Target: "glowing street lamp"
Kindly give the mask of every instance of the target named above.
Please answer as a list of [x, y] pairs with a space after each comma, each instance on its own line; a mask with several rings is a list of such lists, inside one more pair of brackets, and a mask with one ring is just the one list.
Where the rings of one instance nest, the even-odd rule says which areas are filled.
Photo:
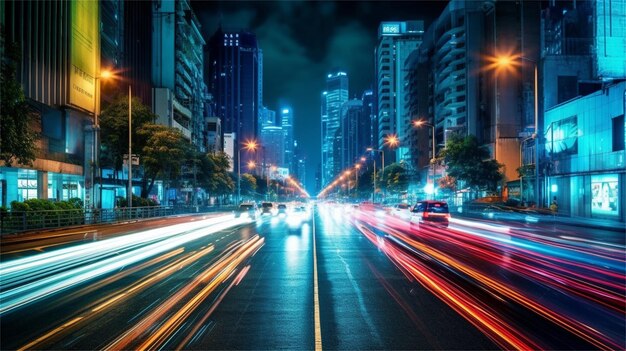
[[[491, 59], [492, 63], [490, 66], [495, 66], [495, 68], [502, 68], [510, 70], [517, 66], [517, 61], [527, 61], [533, 64], [534, 78], [534, 133], [531, 138], [535, 140], [535, 201], [538, 207], [539, 205], [539, 168], [538, 159], [539, 161], [538, 128], [538, 74], [537, 61], [520, 55], [502, 55]], [[523, 163], [521, 158], [519, 162]]]
[[432, 157], [430, 161], [431, 165], [433, 181], [433, 186], [434, 188], [435, 176], [435, 163], [436, 159], [435, 138], [435, 126], [423, 120], [416, 120], [412, 122], [414, 127], [419, 128], [423, 126], [430, 127], [432, 132]]
[[[238, 150], [238, 171], [237, 186], [238, 192], [237, 201], [238, 205], [241, 201], [241, 186], [240, 181], [241, 175], [240, 171], [241, 167], [241, 147], [239, 147]], [[258, 145], [256, 141], [255, 140], [251, 140], [245, 142], [243, 149], [254, 152], [257, 149]]]

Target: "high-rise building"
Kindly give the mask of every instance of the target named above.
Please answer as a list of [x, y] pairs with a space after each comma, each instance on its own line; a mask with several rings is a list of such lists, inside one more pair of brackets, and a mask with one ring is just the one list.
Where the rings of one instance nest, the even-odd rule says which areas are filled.
[[[420, 46], [424, 33], [424, 21], [406, 21], [404, 22], [382, 22], [379, 27], [378, 34], [378, 42], [375, 53], [378, 106], [378, 126], [377, 147], [383, 149], [386, 137], [395, 134], [401, 140], [405, 139], [405, 125], [410, 122], [412, 116], [408, 116], [404, 109], [404, 101], [409, 88], [405, 81], [404, 64], [409, 55]], [[388, 160], [392, 162], [401, 159], [396, 155], [403, 156], [407, 153], [406, 146], [401, 143], [395, 152], [385, 151]]]
[[263, 127], [261, 137], [261, 144], [263, 147], [263, 159], [264, 166], [268, 166], [280, 168], [285, 168], [286, 161], [285, 154], [285, 145], [286, 133], [284, 129], [279, 126], [268, 125]]
[[[258, 126], [262, 83], [260, 80], [262, 56], [255, 34], [243, 31], [224, 30], [220, 27], [213, 35], [209, 42], [205, 71], [206, 75], [206, 81], [214, 98], [216, 109], [216, 114], [222, 121], [222, 128], [224, 133], [235, 133], [236, 137], [235, 144], [236, 149], [242, 148], [245, 141], [257, 138], [259, 130]], [[253, 154], [241, 152], [242, 158], [253, 159]], [[238, 160], [234, 158], [235, 172], [239, 164]]]
[[81, 198], [87, 207], [98, 206], [95, 188], [96, 171], [95, 166], [94, 114], [98, 109], [96, 97], [96, 78], [99, 74], [101, 57], [99, 21], [100, 3], [93, 1], [52, 2], [7, 0], [0, 3], [0, 42], [4, 60], [11, 60], [15, 52], [21, 57], [12, 62], [17, 66], [16, 79], [22, 87], [29, 107], [28, 113], [36, 116], [30, 128], [39, 133], [36, 156], [32, 166], [16, 164], [8, 168], [0, 161], [0, 206], [10, 206], [11, 201], [23, 201], [31, 198], [62, 200]]
[[285, 132], [285, 145], [284, 149], [285, 155], [285, 163], [284, 167], [289, 168], [291, 172], [295, 171], [294, 157], [295, 157], [294, 151], [293, 122], [293, 110], [289, 107], [284, 107], [280, 109], [280, 125]]
[[352, 166], [369, 145], [370, 130], [369, 115], [364, 115], [363, 105], [363, 101], [355, 98], [346, 102], [342, 107], [342, 117], [340, 130], [341, 134], [340, 144], [337, 148], [340, 156], [339, 163], [340, 170], [345, 169]]
[[[434, 136], [430, 127], [424, 126], [411, 134], [414, 138], [410, 141], [413, 166], [424, 167], [421, 179], [433, 184], [443, 174], [443, 170], [431, 167], [427, 161], [433, 157], [432, 143], [434, 137], [435, 155], [444, 147], [452, 132], [463, 136], [474, 135], [491, 150], [493, 159], [508, 166], [503, 169], [507, 180], [517, 179], [517, 166], [520, 162], [519, 155], [521, 138], [534, 132], [533, 88], [534, 84], [533, 66], [527, 60], [538, 62], [540, 2], [479, 2], [452, 0], [426, 32], [418, 55], [410, 56], [406, 63], [407, 78], [414, 84], [422, 82], [410, 92], [407, 108], [417, 119], [424, 120], [434, 126]], [[524, 56], [524, 63], [519, 59], [507, 67], [494, 65], [496, 58], [505, 55]], [[429, 138], [428, 143], [415, 138]]]
[[[106, 87], [111, 85], [111, 90], [127, 92], [127, 84], [132, 85], [132, 93], [133, 97], [137, 97], [147, 106], [152, 106], [152, 52], [153, 40], [151, 26], [146, 26], [144, 22], [152, 17], [152, 3], [149, 1], [123, 1], [123, 16], [124, 20], [123, 35], [123, 54], [120, 63], [122, 79], [103, 82], [103, 94], [107, 92]], [[144, 21], [136, 21], [141, 17]], [[108, 67], [103, 65], [103, 70]]]
[[347, 74], [343, 70], [327, 74], [326, 91], [322, 93], [321, 122], [322, 150], [322, 183], [326, 184], [334, 178], [339, 168], [339, 160], [335, 158], [336, 150], [334, 146], [339, 144], [341, 135], [336, 132], [340, 129], [341, 119], [341, 109], [343, 105], [348, 99], [348, 87], [349, 83]]
[[[367, 139], [363, 139], [363, 144], [365, 148], [369, 147], [373, 147], [377, 145], [377, 132], [378, 130], [377, 125], [376, 110], [375, 106], [376, 104], [376, 100], [374, 94], [372, 90], [367, 90], [363, 92], [361, 99], [363, 103], [363, 116], [368, 120], [367, 122], [364, 118], [363, 123], [367, 123], [369, 126], [369, 134], [367, 135]], [[366, 138], [365, 134], [363, 137]]]
[[202, 145], [206, 138], [206, 124], [205, 120], [206, 87], [204, 83], [203, 65], [204, 61], [203, 50], [205, 43], [200, 31], [200, 25], [187, 0], [164, 0], [153, 2], [152, 13], [153, 22], [152, 71], [152, 81], [154, 86], [153, 101], [153, 111], [158, 117], [158, 123], [179, 129], [183, 134], [187, 138], [202, 151], [206, 151], [206, 145]]

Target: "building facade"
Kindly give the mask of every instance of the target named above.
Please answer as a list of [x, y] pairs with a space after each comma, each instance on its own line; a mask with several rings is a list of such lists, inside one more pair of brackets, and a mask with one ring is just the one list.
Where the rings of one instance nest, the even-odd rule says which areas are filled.
[[285, 147], [284, 145], [285, 160], [284, 167], [289, 168], [290, 172], [295, 172], [295, 161], [294, 144], [294, 140], [293, 109], [289, 107], [284, 107], [280, 109], [280, 126], [282, 127], [285, 134]]
[[337, 150], [334, 146], [339, 144], [341, 135], [339, 131], [341, 123], [341, 110], [343, 105], [348, 99], [348, 94], [349, 80], [346, 72], [342, 71], [336, 71], [327, 75], [326, 86], [326, 91], [322, 92], [321, 107], [322, 170], [322, 183], [326, 184], [334, 178], [340, 168], [340, 161], [336, 158]]
[[[378, 123], [377, 148], [384, 149], [386, 138], [390, 135], [397, 135], [401, 140], [405, 138], [405, 124], [412, 119], [405, 113], [404, 100], [409, 88], [405, 83], [404, 64], [409, 55], [419, 47], [422, 41], [424, 33], [424, 21], [406, 21], [404, 22], [383, 22], [379, 25], [378, 34], [378, 42], [375, 52], [375, 62], [377, 89], [377, 107]], [[397, 151], [384, 150], [389, 164], [398, 160], [397, 155], [407, 154], [406, 145], [400, 145]]]
[[81, 198], [87, 207], [94, 206], [95, 152], [94, 141], [95, 131], [96, 95], [97, 79], [100, 69], [100, 59], [99, 2], [79, 1], [69, 2], [4, 1], [0, 4], [3, 52], [5, 56], [13, 45], [20, 59], [13, 63], [17, 65], [16, 79], [22, 85], [30, 112], [35, 116], [32, 129], [39, 134], [36, 158], [32, 166], [18, 165], [11, 167], [0, 164], [0, 205], [9, 207], [12, 201], [22, 201], [33, 198], [60, 200]]
[[626, 107], [626, 80], [619, 83], [605, 85], [602, 89], [588, 95], [579, 97], [557, 105], [545, 111], [545, 142], [543, 146], [546, 157], [546, 179], [543, 189], [550, 201], [557, 200], [559, 213], [573, 216], [614, 220], [622, 223], [626, 221], [625, 203], [626, 199], [626, 161], [625, 144], [626, 126], [624, 118]]
[[176, 128], [201, 151], [206, 151], [206, 145], [202, 145], [206, 139], [206, 123], [205, 119], [206, 87], [204, 83], [203, 64], [204, 64], [203, 51], [205, 43], [200, 32], [200, 25], [187, 0], [153, 1], [152, 11], [153, 23], [152, 69], [153, 97], [153, 112], [158, 116], [157, 123]]
[[[220, 27], [213, 35], [209, 41], [205, 70], [207, 83], [210, 91], [214, 98], [216, 109], [216, 115], [221, 119], [223, 132], [236, 134], [235, 145], [237, 149], [242, 148], [245, 141], [257, 139], [259, 130], [258, 126], [262, 83], [259, 76], [262, 66], [262, 53], [258, 46], [256, 36], [250, 32], [224, 30]], [[255, 157], [242, 152], [242, 164]], [[238, 166], [237, 153], [235, 153], [234, 165], [236, 171]]]

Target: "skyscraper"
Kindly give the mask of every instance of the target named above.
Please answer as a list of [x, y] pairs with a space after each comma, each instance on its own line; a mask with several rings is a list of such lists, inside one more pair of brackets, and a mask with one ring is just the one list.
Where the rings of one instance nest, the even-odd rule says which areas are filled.
[[321, 121], [322, 147], [322, 184], [326, 184], [333, 179], [339, 166], [339, 160], [335, 158], [335, 146], [340, 143], [338, 132], [341, 122], [341, 109], [343, 105], [348, 99], [348, 87], [349, 83], [347, 74], [342, 71], [337, 71], [327, 75], [327, 82], [326, 91], [322, 93]]
[[285, 157], [285, 167], [290, 169], [291, 172], [295, 172], [294, 156], [294, 148], [293, 125], [293, 110], [288, 107], [284, 107], [280, 109], [280, 125], [285, 132], [285, 145], [284, 149]]
[[[405, 82], [404, 63], [410, 54], [420, 46], [424, 32], [424, 21], [407, 21], [405, 22], [382, 22], [379, 27], [378, 36], [378, 44], [375, 51], [376, 63], [376, 74], [378, 97], [378, 127], [377, 146], [382, 149], [386, 137], [391, 134], [397, 134], [400, 140], [405, 139], [405, 126], [410, 123], [411, 117], [405, 113], [404, 105], [405, 97], [408, 92], [408, 86]], [[398, 160], [406, 154], [406, 146], [401, 145], [396, 152], [386, 152], [389, 161]]]
[[369, 121], [364, 123], [366, 119], [369, 119], [369, 115], [364, 115], [363, 105], [363, 101], [355, 98], [346, 102], [342, 107], [341, 134], [341, 143], [338, 148], [340, 155], [339, 166], [341, 170], [351, 166], [366, 149], [369, 145], [368, 141], [370, 134]]
[[[242, 143], [248, 140], [256, 139], [258, 134], [258, 116], [260, 108], [259, 104], [262, 84], [259, 77], [262, 59], [255, 34], [243, 31], [233, 31], [223, 30], [220, 26], [209, 41], [205, 71], [207, 75], [205, 79], [214, 98], [216, 106], [216, 115], [222, 119], [222, 129], [224, 133], [235, 133], [235, 144], [236, 150], [242, 147]], [[235, 152], [234, 166], [236, 172], [238, 167], [237, 152]], [[242, 157], [247, 154], [246, 159], [251, 159], [255, 157], [247, 153], [241, 153]]]

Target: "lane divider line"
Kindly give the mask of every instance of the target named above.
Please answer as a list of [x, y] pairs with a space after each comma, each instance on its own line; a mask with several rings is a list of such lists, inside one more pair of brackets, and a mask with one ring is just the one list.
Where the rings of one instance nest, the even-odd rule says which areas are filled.
[[316, 220], [315, 213], [315, 208], [313, 211], [313, 224], [312, 228], [313, 242], [313, 249], [314, 271], [314, 314], [315, 336], [315, 351], [322, 351], [322, 340], [321, 331], [320, 314], [319, 299], [317, 259], [316, 246], [316, 235], [315, 224]]

